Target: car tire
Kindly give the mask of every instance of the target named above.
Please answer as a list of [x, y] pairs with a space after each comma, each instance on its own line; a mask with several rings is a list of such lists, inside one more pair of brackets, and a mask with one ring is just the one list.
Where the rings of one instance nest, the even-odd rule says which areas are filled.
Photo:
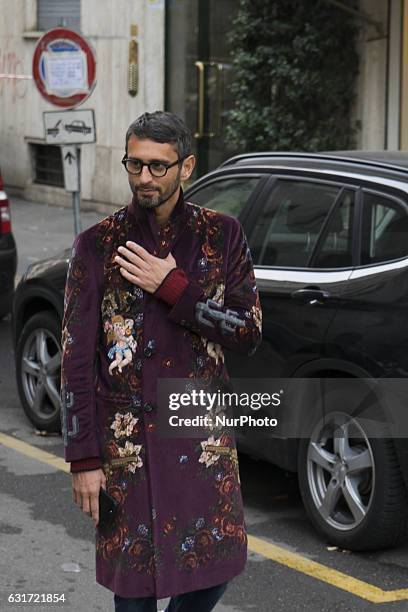
[[[326, 411], [326, 417], [311, 424], [310, 435], [299, 440], [298, 459], [298, 476], [299, 486], [304, 505], [313, 525], [329, 544], [355, 551], [380, 549], [394, 546], [407, 537], [408, 513], [408, 501], [407, 492], [392, 439], [370, 435], [367, 417], [351, 416], [349, 410], [338, 409]], [[350, 406], [351, 399], [343, 398], [343, 406]], [[378, 416], [378, 405], [373, 412]]]
[[16, 347], [16, 372], [19, 397], [26, 415], [35, 427], [46, 432], [61, 432], [60, 415], [60, 376], [61, 354], [61, 324], [57, 315], [50, 311], [42, 311], [32, 316], [25, 324]]

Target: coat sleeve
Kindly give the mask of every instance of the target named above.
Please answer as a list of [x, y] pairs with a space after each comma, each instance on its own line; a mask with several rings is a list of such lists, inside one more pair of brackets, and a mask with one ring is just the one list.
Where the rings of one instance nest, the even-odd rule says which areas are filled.
[[97, 263], [89, 243], [90, 239], [89, 229], [76, 237], [73, 246], [66, 279], [62, 331], [61, 398], [61, 427], [63, 436], [65, 460], [69, 462], [92, 458], [101, 458], [96, 423], [95, 376], [95, 364], [100, 323], [100, 308], [102, 296], [102, 283]]
[[228, 349], [251, 356], [255, 352], [262, 340], [262, 314], [250, 250], [241, 224], [237, 219], [232, 219], [232, 225], [227, 252], [227, 269], [224, 300], [222, 307], [217, 301], [205, 296], [203, 289], [194, 278], [189, 278], [183, 270], [186, 281], [177, 300], [173, 305], [168, 315], [170, 320], [188, 328], [192, 331]]

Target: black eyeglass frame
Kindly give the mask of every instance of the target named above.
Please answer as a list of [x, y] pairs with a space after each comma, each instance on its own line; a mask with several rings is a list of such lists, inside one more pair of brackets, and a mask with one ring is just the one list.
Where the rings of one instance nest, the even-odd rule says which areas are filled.
[[[161, 178], [164, 177], [169, 169], [182, 162], [189, 156], [186, 155], [169, 164], [165, 162], [158, 162], [158, 161], [147, 163], [142, 162], [142, 160], [135, 158], [130, 158], [125, 154], [121, 162], [124, 166], [127, 173], [136, 176], [142, 174], [144, 166], [147, 166], [151, 175], [157, 178]], [[141, 168], [139, 172], [129, 172], [126, 166], [126, 161], [136, 161], [141, 163]], [[153, 173], [150, 166], [154, 165], [158, 165], [158, 164], [162, 165], [166, 168], [164, 174], [158, 175]]]

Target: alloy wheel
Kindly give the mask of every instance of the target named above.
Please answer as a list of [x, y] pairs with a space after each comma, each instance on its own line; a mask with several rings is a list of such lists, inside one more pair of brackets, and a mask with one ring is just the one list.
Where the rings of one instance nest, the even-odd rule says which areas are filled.
[[23, 347], [21, 369], [22, 386], [27, 401], [33, 413], [41, 419], [52, 419], [60, 410], [60, 378], [61, 352], [58, 340], [47, 328], [38, 328], [29, 335]]
[[310, 491], [314, 505], [326, 523], [337, 530], [348, 531], [358, 526], [365, 518], [370, 508], [373, 498], [375, 482], [375, 465], [370, 441], [359, 422], [340, 411], [329, 414], [323, 423], [319, 422], [314, 429], [311, 436], [307, 456], [307, 476]]

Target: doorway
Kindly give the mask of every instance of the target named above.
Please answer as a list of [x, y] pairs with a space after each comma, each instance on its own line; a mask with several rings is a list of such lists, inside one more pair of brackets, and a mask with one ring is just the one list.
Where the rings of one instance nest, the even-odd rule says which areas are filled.
[[237, 152], [226, 145], [225, 133], [228, 111], [234, 106], [230, 90], [232, 79], [231, 55], [227, 35], [239, 4], [236, 0], [166, 0], [166, 109], [175, 113], [185, 120], [193, 134], [194, 152], [197, 157], [196, 178], [216, 167], [224, 160]]

